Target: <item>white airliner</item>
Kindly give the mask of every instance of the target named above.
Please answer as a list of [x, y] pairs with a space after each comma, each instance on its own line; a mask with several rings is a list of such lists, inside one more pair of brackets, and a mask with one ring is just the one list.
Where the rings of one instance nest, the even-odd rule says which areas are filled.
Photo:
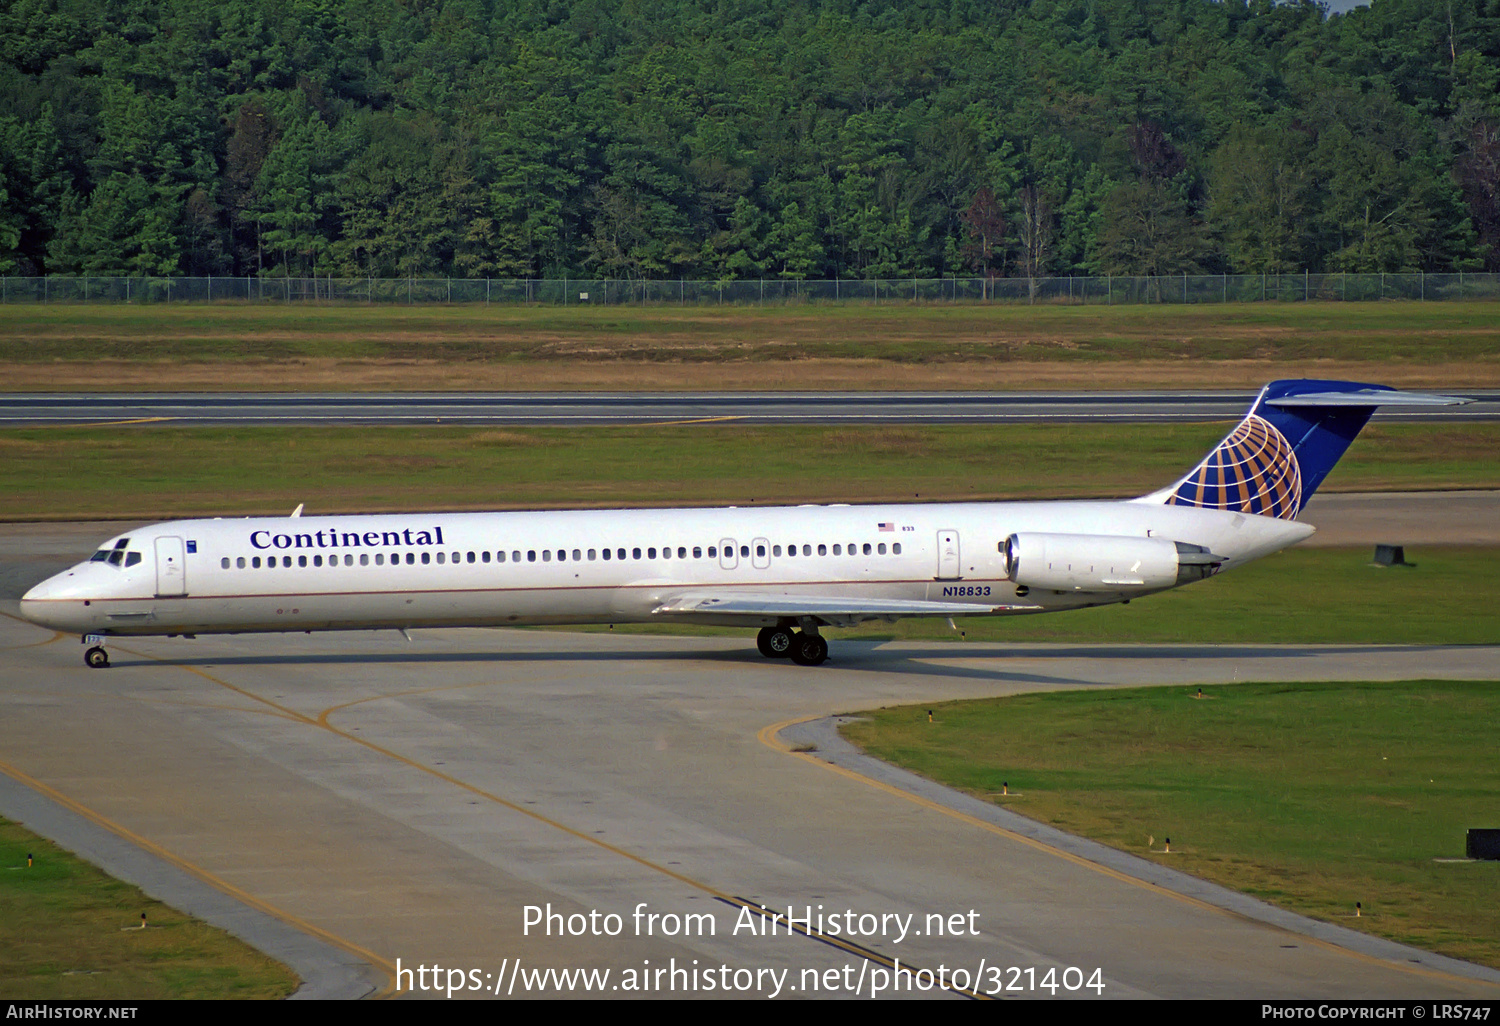
[[36, 624], [83, 635], [89, 667], [109, 666], [105, 641], [116, 636], [589, 623], [672, 622], [758, 627], [761, 653], [817, 666], [829, 653], [819, 628], [902, 618], [1024, 614], [1117, 603], [1196, 581], [1292, 545], [1315, 531], [1294, 518], [1378, 405], [1454, 405], [1469, 401], [1348, 382], [1299, 380], [1267, 384], [1244, 419], [1203, 461], [1170, 487], [1132, 500], [334, 516], [195, 520], [150, 525], [109, 540], [88, 560], [35, 586], [21, 600], [21, 614]]

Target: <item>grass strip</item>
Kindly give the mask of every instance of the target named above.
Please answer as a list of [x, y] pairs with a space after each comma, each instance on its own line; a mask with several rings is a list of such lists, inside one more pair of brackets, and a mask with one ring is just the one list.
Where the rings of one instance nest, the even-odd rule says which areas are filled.
[[[0, 518], [9, 520], [221, 516], [286, 513], [302, 502], [310, 514], [368, 511], [994, 500], [1132, 496], [1178, 479], [1222, 437], [1229, 425], [1040, 424], [924, 426], [771, 426], [697, 425], [522, 429], [473, 427], [201, 428], [158, 426], [16, 429], [0, 432]], [[1362, 491], [1500, 487], [1500, 423], [1386, 426], [1369, 427], [1322, 487], [1327, 490]]]
[[[1039, 820], [1228, 886], [1301, 913], [1477, 963], [1500, 967], [1500, 863], [1444, 861], [1462, 856], [1467, 828], [1500, 826], [1500, 763], [1489, 757], [1500, 708], [1500, 689], [1495, 682], [1420, 681], [1396, 683], [1258, 684], [1202, 688], [1167, 687], [1044, 694], [873, 711], [845, 728], [845, 736], [872, 754]], [[1172, 854], [1160, 854], [1168, 837]]]
[[232, 303], [153, 305], [10, 305], [0, 321], [0, 360], [23, 362], [115, 358], [142, 360], [277, 360], [314, 357], [467, 360], [584, 358], [695, 361], [869, 358], [907, 362], [976, 358], [1105, 361], [1149, 359], [1348, 359], [1373, 362], [1462, 360], [1500, 357], [1500, 315], [1494, 302], [1381, 302], [1109, 307], [922, 304], [755, 307], [617, 307], [262, 305]]
[[[300, 983], [293, 972], [228, 934], [164, 905], [9, 820], [0, 818], [0, 963], [0, 993], [13, 1000], [286, 998]], [[143, 912], [148, 926], [140, 929]]]

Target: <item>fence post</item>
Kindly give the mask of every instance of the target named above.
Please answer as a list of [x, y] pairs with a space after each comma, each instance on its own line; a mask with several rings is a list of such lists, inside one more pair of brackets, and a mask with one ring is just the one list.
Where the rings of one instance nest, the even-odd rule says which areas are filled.
[[1420, 286], [1420, 299], [1425, 302], [1425, 271], [1419, 272]]
[[1310, 298], [1310, 271], [1306, 269], [1304, 271], [1304, 302], [1308, 301]]
[[1221, 302], [1227, 305], [1227, 272], [1221, 274], [1222, 293]]
[[1112, 275], [1107, 275], [1107, 305], [1112, 305]]
[[486, 281], [486, 306], [490, 305], [491, 293], [491, 280], [487, 276]]

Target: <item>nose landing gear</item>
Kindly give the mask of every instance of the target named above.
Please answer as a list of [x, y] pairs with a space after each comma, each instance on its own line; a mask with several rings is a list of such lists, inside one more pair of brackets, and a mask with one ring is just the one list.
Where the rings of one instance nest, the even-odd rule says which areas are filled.
[[100, 669], [109, 667], [109, 658], [106, 649], [101, 646], [95, 646], [88, 649], [84, 655], [85, 662], [91, 668]]

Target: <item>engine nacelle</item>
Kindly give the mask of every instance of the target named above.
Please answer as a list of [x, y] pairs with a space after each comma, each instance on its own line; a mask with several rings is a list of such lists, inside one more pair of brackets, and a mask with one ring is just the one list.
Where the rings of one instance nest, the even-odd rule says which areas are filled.
[[1217, 572], [1224, 559], [1200, 546], [1149, 537], [1031, 533], [1012, 534], [1003, 545], [1007, 576], [1019, 587], [1069, 591], [1118, 593], [1162, 589], [1197, 580]]

